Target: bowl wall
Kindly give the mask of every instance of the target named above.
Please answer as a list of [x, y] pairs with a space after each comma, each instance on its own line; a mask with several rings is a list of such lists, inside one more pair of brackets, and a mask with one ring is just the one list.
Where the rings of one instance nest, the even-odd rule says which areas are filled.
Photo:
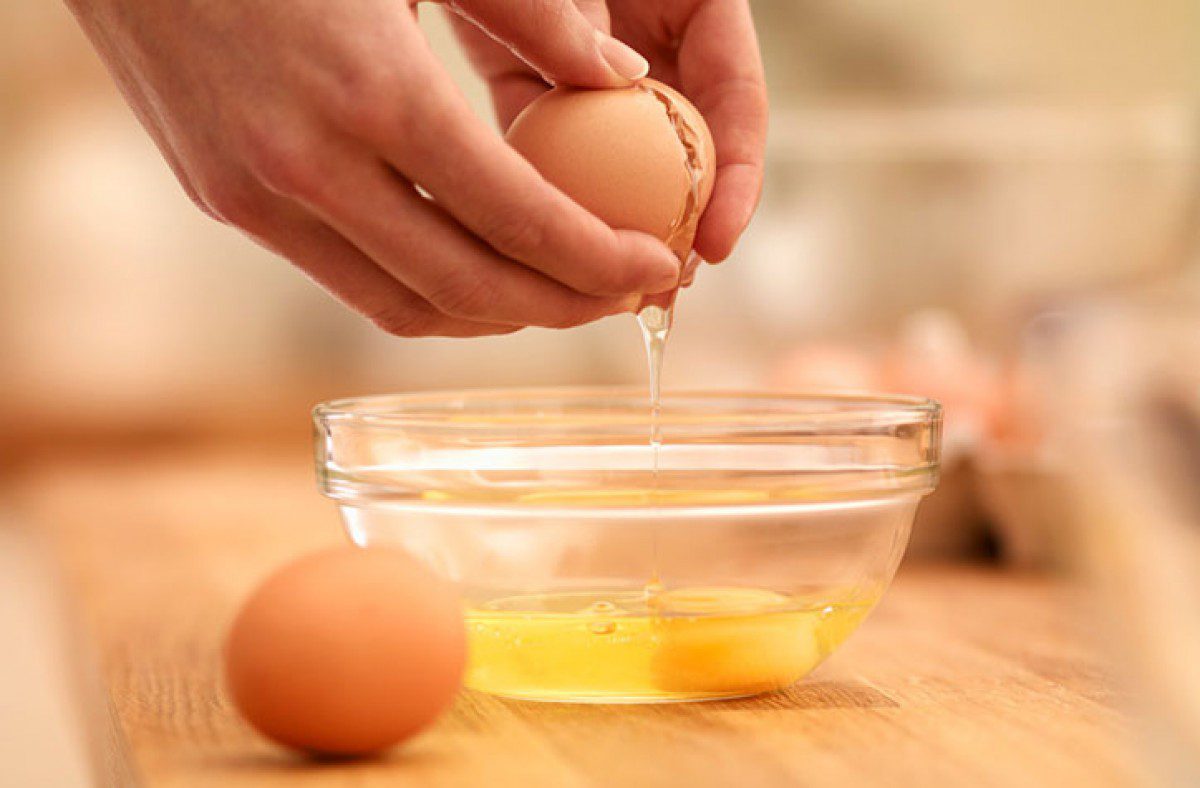
[[938, 408], [918, 401], [676, 395], [663, 411], [664, 445], [651, 447], [644, 399], [558, 391], [551, 395], [462, 395], [454, 407], [395, 418], [404, 409], [394, 401], [376, 411], [343, 404], [334, 419], [317, 411], [319, 472], [325, 492], [338, 501], [347, 532], [359, 546], [399, 545], [457, 583], [463, 595], [471, 650], [467, 686], [506, 696], [543, 700], [637, 702], [742, 696], [786, 686], [810, 672], [850, 635], [882, 595], [901, 559], [918, 503], [936, 481]]

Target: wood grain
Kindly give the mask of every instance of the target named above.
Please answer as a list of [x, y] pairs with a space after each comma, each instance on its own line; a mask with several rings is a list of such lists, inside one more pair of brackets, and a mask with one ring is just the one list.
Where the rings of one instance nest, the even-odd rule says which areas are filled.
[[52, 463], [26, 472], [11, 487], [16, 508], [48, 534], [87, 637], [98, 655], [116, 722], [120, 762], [108, 765], [113, 784], [127, 784], [131, 773], [148, 786], [395, 785], [448, 786], [735, 785], [844, 785], [1098, 786], [1130, 784], [1136, 773], [1125, 743], [1130, 732], [1102, 663], [1089, 649], [1070, 590], [1057, 581], [982, 568], [906, 569], [861, 631], [809, 680], [787, 691], [755, 699], [717, 703], [612, 707], [521, 703], [464, 692], [448, 715], [423, 737], [377, 760], [316, 764], [280, 751], [254, 735], [234, 714], [219, 682], [219, 649], [226, 625], [248, 588], [281, 561], [342, 538], [334, 507], [316, 494], [307, 458], [192, 450]]

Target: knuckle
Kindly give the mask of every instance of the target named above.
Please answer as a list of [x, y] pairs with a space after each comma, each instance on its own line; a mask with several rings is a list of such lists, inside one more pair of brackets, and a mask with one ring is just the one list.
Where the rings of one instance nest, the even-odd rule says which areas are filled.
[[386, 139], [394, 133], [397, 119], [404, 116], [403, 108], [396, 93], [391, 87], [390, 71], [380, 68], [356, 67], [346, 69], [333, 90], [328, 103], [335, 122], [351, 133], [370, 140]]
[[573, 328], [588, 324], [604, 316], [607, 312], [593, 307], [579, 306], [566, 311], [548, 327], [555, 328]]
[[400, 146], [402, 150], [397, 152], [410, 161], [443, 158], [446, 150], [466, 150], [468, 146], [465, 138], [463, 120], [457, 108], [440, 96], [431, 95], [410, 106], [400, 103], [383, 123], [386, 127], [382, 132], [385, 143], [390, 147]]
[[525, 28], [532, 39], [548, 33], [561, 35], [561, 31], [570, 29], [566, 24], [572, 9], [568, 6], [569, 0], [545, 0], [541, 2], [531, 4]]
[[592, 295], [602, 296], [623, 295], [636, 292], [640, 283], [636, 278], [633, 271], [627, 266], [604, 262], [613, 258], [606, 256], [598, 258], [598, 263], [579, 267], [574, 273], [578, 280], [576, 286], [580, 291]]
[[506, 257], [519, 260], [525, 260], [543, 247], [547, 239], [547, 228], [539, 215], [531, 211], [518, 211], [510, 207], [495, 211], [483, 222], [482, 235], [497, 252]]
[[548, 309], [549, 316], [538, 321], [537, 325], [548, 328], [560, 329], [573, 328], [590, 323], [611, 313], [606, 300], [593, 297], [578, 295], [571, 295], [557, 299], [552, 314]]
[[541, 327], [555, 329], [567, 329], [580, 327], [592, 321], [576, 314], [570, 314], [572, 315], [559, 317], [544, 322]]
[[316, 159], [310, 146], [286, 134], [256, 126], [245, 132], [242, 145], [244, 158], [249, 171], [271, 190], [285, 195], [303, 197], [317, 196], [320, 186], [315, 164]]
[[604, 297], [629, 295], [638, 292], [644, 284], [644, 271], [634, 258], [633, 249], [619, 242], [585, 243], [581, 241], [578, 248], [587, 250], [585, 255], [581, 253], [578, 264], [569, 267], [570, 281], [565, 282], [578, 291], [587, 295]]
[[236, 179], [223, 176], [212, 176], [205, 179], [197, 188], [197, 203], [203, 212], [224, 223], [247, 230], [253, 229], [257, 225], [260, 212], [257, 202], [253, 197], [252, 192]]
[[426, 311], [407, 305], [391, 305], [369, 312], [368, 317], [372, 323], [389, 334], [400, 337], [413, 338], [427, 336], [433, 332], [435, 328], [433, 316]]
[[198, 192], [190, 192], [188, 196], [193, 205], [203, 214], [209, 218], [222, 223], [230, 223], [221, 214], [215, 205]]
[[353, 135], [390, 144], [396, 140], [396, 125], [406, 114], [407, 105], [428, 103], [428, 92], [424, 88], [432, 83], [433, 70], [441, 67], [436, 59], [422, 57], [421, 52], [428, 44], [417, 25], [379, 26], [358, 31], [352, 46], [340, 48], [330, 54], [321, 70], [309, 73], [311, 91], [316, 105], [328, 121]]
[[362, 101], [345, 101], [344, 105], [335, 110], [336, 120], [347, 132], [364, 140], [377, 141], [387, 140], [397, 127], [400, 115], [397, 109], [383, 101], [364, 100]]
[[427, 298], [443, 313], [456, 317], [477, 318], [488, 314], [496, 302], [495, 288], [486, 280], [477, 276], [465, 276], [460, 274], [446, 276]]

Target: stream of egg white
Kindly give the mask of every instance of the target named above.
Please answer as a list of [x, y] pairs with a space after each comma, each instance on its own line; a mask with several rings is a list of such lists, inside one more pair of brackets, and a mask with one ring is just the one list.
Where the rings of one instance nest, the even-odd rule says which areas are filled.
[[[673, 303], [665, 306], [647, 305], [637, 313], [637, 321], [641, 330], [648, 362], [649, 382], [651, 470], [652, 474], [651, 503], [657, 510], [658, 500], [660, 452], [662, 444], [661, 409], [661, 387], [663, 360], [673, 318]], [[653, 609], [655, 598], [664, 590], [659, 575], [659, 548], [658, 527], [656, 522], [651, 528], [651, 576], [645, 587], [647, 605]]]
[[[659, 489], [660, 457], [663, 441], [661, 418], [662, 406], [661, 386], [666, 344], [673, 324], [675, 299], [678, 293], [677, 289], [665, 296], [645, 301], [637, 313], [637, 321], [641, 330], [648, 362], [649, 382], [651, 471], [652, 471], [651, 503], [658, 515], [660, 503], [658, 495]], [[690, 247], [695, 228], [694, 224], [689, 226], [690, 214], [699, 201], [701, 173], [693, 161], [695, 150], [684, 135], [680, 133], [680, 141], [684, 149], [684, 163], [689, 179], [689, 193], [683, 209], [668, 234], [667, 243], [680, 259], [680, 285], [692, 274], [688, 267], [694, 262]], [[665, 589], [661, 579], [659, 535], [659, 524], [655, 523], [651, 528], [651, 574], [644, 591], [647, 605], [652, 609], [657, 608], [657, 598]], [[663, 102], [671, 122], [676, 122], [667, 103], [650, 88], [643, 85], [642, 89], [655, 94], [655, 99]], [[687, 249], [678, 249], [681, 233], [687, 234]]]

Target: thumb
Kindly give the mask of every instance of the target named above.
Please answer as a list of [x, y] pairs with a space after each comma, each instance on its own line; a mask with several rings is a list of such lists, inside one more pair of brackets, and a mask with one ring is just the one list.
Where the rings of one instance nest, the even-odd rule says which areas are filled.
[[469, 19], [492, 37], [509, 48], [550, 83], [587, 87], [621, 87], [647, 75], [649, 68], [647, 61], [633, 49], [594, 26], [572, 0], [456, 0], [448, 5], [457, 13]]

